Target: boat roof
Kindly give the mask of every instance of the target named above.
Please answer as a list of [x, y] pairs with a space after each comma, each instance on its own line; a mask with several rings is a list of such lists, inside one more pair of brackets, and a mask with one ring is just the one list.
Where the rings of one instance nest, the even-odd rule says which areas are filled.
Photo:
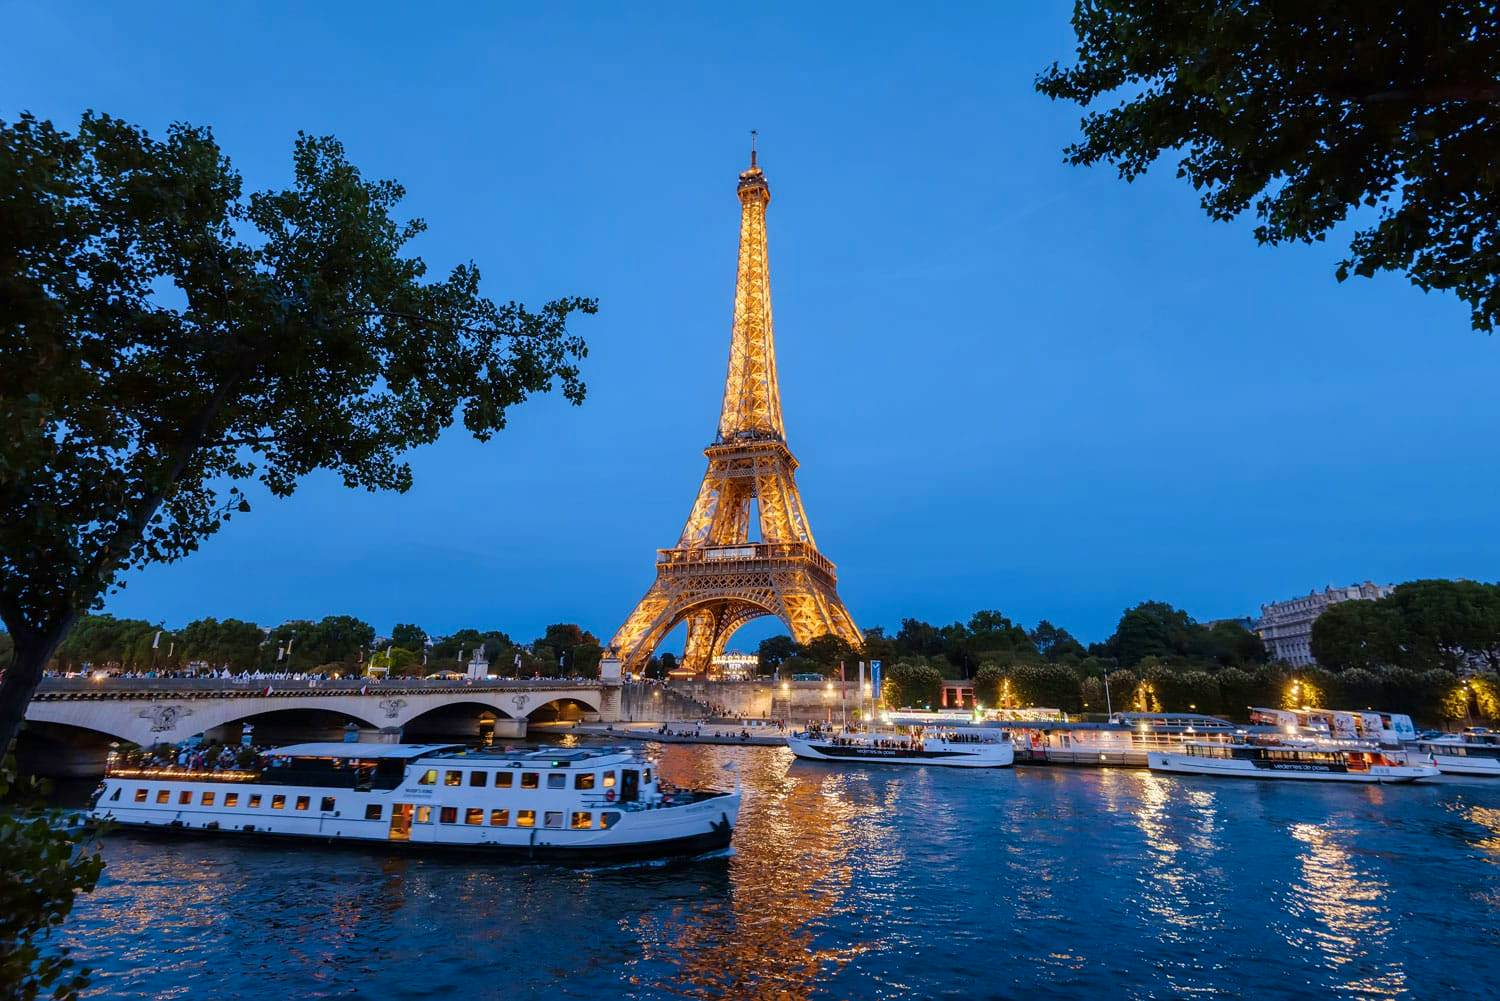
[[389, 758], [411, 758], [462, 749], [462, 744], [396, 744], [340, 742], [310, 742], [276, 748], [268, 752], [271, 756], [283, 757], [329, 757], [366, 759]]

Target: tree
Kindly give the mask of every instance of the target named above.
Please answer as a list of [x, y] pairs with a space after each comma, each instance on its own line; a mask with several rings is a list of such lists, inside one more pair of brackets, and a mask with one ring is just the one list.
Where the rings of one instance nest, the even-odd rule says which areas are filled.
[[859, 658], [858, 652], [844, 640], [832, 634], [824, 634], [813, 639], [801, 648], [800, 655], [819, 664], [825, 671], [835, 672], [842, 661], [846, 666], [846, 672], [851, 673]]
[[1029, 633], [1030, 642], [1045, 660], [1054, 663], [1062, 659], [1083, 658], [1086, 654], [1085, 647], [1064, 628], [1056, 626], [1044, 619]]
[[362, 651], [367, 654], [374, 652], [375, 632], [372, 626], [352, 616], [337, 615], [325, 617], [317, 622], [306, 620], [292, 620], [273, 628], [261, 650], [261, 666], [269, 670], [305, 672], [326, 664], [343, 664], [352, 669], [357, 665]]
[[229, 618], [218, 620], [211, 617], [193, 621], [174, 634], [185, 661], [202, 661], [213, 667], [226, 666], [235, 671], [252, 670], [259, 662], [266, 635], [255, 623]]
[[1109, 654], [1115, 657], [1122, 666], [1133, 666], [1148, 658], [1160, 658], [1186, 654], [1196, 625], [1186, 613], [1164, 602], [1148, 601], [1129, 609], [1122, 614], [1115, 633], [1105, 644]]
[[543, 636], [532, 642], [530, 661], [534, 670], [549, 676], [583, 674], [591, 671], [596, 674], [602, 648], [597, 637], [573, 623], [558, 623], [547, 626]]
[[67, 668], [76, 668], [88, 664], [103, 666], [113, 665], [126, 669], [146, 669], [157, 665], [171, 649], [171, 640], [164, 646], [154, 647], [161, 626], [144, 620], [119, 618], [106, 614], [82, 617], [66, 640], [56, 650], [58, 665]]
[[471, 263], [428, 281], [425, 263], [402, 250], [425, 226], [393, 217], [404, 191], [396, 182], [364, 180], [335, 139], [298, 135], [291, 188], [249, 195], [208, 129], [174, 124], [161, 141], [118, 119], [87, 113], [73, 135], [28, 115], [0, 124], [0, 289], [0, 602], [0, 617], [15, 642], [16, 661], [0, 680], [0, 749], [9, 745], [47, 662], [82, 613], [96, 607], [124, 570], [184, 558], [234, 514], [247, 512], [250, 480], [283, 498], [312, 470], [329, 469], [351, 488], [406, 490], [413, 478], [401, 455], [436, 438], [458, 418], [481, 441], [504, 429], [510, 408], [559, 382], [569, 402], [583, 401], [578, 365], [586, 346], [566, 328], [570, 315], [596, 311], [592, 299], [560, 298], [534, 312], [519, 304], [498, 305], [479, 294], [480, 273]]
[[393, 627], [390, 639], [395, 646], [414, 651], [419, 651], [425, 649], [428, 637], [422, 628], [414, 624], [408, 624], [402, 623]]
[[1063, 665], [1049, 664], [1020, 664], [1009, 673], [1015, 699], [1022, 705], [1036, 707], [1058, 708], [1066, 712], [1077, 712], [1081, 706], [1081, 689], [1079, 677], [1073, 670]]
[[800, 649], [789, 635], [775, 635], [762, 640], [757, 650], [761, 672], [774, 670], [787, 660], [799, 654]]
[[1397, 270], [1423, 290], [1451, 290], [1470, 306], [1472, 327], [1491, 332], [1500, 313], [1500, 187], [1492, 168], [1500, 127], [1500, 18], [1489, 0], [1371, 0], [1356, 4], [1325, 0], [1288, 4], [1257, 0], [1231, 4], [1153, 3], [1146, 0], [1078, 0], [1072, 20], [1078, 39], [1076, 64], [1065, 69], [1055, 64], [1036, 79], [1041, 94], [1086, 105], [1114, 97], [1114, 106], [1088, 112], [1082, 123], [1083, 140], [1067, 148], [1065, 157], [1074, 164], [1112, 163], [1127, 182], [1135, 179], [1164, 153], [1181, 153], [1176, 172], [1202, 193], [1201, 205], [1212, 219], [1228, 220], [1253, 209], [1261, 244], [1321, 240], [1354, 211], [1378, 206], [1379, 218], [1355, 233], [1337, 278]]
[[371, 659], [374, 666], [386, 668], [391, 676], [403, 676], [408, 677], [421, 676], [427, 672], [417, 652], [393, 645], [375, 653]]
[[1189, 645], [1189, 656], [1196, 660], [1221, 666], [1249, 666], [1266, 662], [1268, 655], [1263, 642], [1258, 635], [1237, 622], [1219, 621], [1209, 626], [1195, 625]]
[[936, 669], [927, 665], [902, 662], [892, 666], [882, 674], [882, 701], [890, 708], [912, 708], [930, 706], [937, 703], [944, 676]]
[[1402, 628], [1399, 618], [1391, 614], [1389, 608], [1374, 600], [1355, 600], [1338, 603], [1327, 608], [1313, 622], [1309, 644], [1310, 653], [1318, 663], [1333, 670], [1372, 669], [1401, 661], [1399, 634]]
[[3, 630], [0, 630], [0, 672], [9, 667], [12, 657], [14, 647], [9, 634]]
[[973, 679], [974, 695], [977, 704], [992, 708], [1005, 706], [1013, 700], [1009, 686], [1009, 676], [1006, 669], [995, 663], [986, 663], [980, 666]]
[[20, 808], [10, 805], [0, 812], [0, 940], [0, 998], [48, 998], [71, 1001], [89, 984], [88, 971], [76, 968], [65, 949], [50, 950], [46, 944], [52, 930], [60, 926], [71, 911], [76, 896], [93, 890], [104, 866], [100, 854], [83, 846], [80, 835], [85, 829], [80, 816], [50, 818], [38, 785], [22, 786], [17, 780], [14, 756], [5, 756], [0, 762], [0, 801], [22, 800]]

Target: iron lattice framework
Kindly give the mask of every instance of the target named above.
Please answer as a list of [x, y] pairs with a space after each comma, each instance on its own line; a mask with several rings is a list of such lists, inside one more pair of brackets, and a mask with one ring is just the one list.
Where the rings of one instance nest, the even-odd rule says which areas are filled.
[[[765, 219], [770, 190], [752, 149], [750, 168], [739, 176], [741, 227], [732, 338], [723, 404], [715, 441], [705, 451], [709, 466], [676, 547], [658, 550], [656, 579], [611, 641], [627, 670], [640, 670], [664, 635], [682, 621], [688, 625], [682, 670], [702, 674], [738, 628], [754, 618], [773, 614], [784, 621], [799, 644], [830, 633], [858, 647], [862, 636], [837, 593], [835, 565], [818, 552], [795, 480], [797, 462], [786, 445], [775, 360]], [[750, 541], [752, 502], [758, 513], [759, 541]]]

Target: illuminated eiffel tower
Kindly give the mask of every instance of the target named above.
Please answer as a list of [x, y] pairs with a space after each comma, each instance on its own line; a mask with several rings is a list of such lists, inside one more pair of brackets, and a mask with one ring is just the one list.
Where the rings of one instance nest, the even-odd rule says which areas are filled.
[[[837, 593], [835, 566], [818, 551], [793, 474], [798, 464], [786, 445], [776, 371], [765, 222], [770, 193], [752, 143], [750, 167], [738, 177], [741, 224], [732, 338], [723, 404], [715, 441], [705, 450], [709, 466], [676, 547], [658, 550], [655, 581], [613, 638], [612, 645], [627, 671], [640, 671], [664, 635], [681, 621], [688, 625], [682, 670], [703, 674], [736, 630], [755, 617], [773, 615], [784, 621], [799, 644], [829, 633], [858, 647], [863, 637]], [[758, 510], [759, 539], [751, 542], [752, 505]]]

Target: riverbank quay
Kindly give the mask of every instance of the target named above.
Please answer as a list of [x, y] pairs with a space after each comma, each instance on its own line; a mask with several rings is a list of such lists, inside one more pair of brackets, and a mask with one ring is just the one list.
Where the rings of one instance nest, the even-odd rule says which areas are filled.
[[606, 724], [580, 723], [571, 727], [567, 732], [580, 736], [619, 738], [668, 744], [700, 744], [704, 745], [786, 747], [786, 736], [769, 727], [750, 728], [739, 726], [710, 723], [699, 724], [675, 723], [664, 726], [657, 724]]

